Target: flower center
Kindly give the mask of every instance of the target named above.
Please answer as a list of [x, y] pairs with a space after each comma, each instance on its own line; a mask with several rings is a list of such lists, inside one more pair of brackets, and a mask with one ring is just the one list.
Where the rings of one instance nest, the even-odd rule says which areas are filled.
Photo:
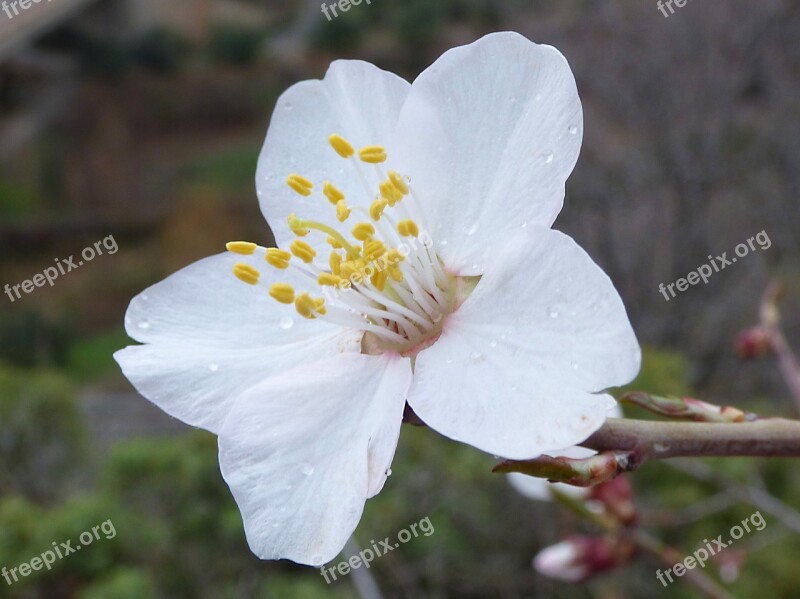
[[[384, 171], [383, 165], [389, 157], [382, 146], [367, 146], [356, 152], [347, 140], [336, 134], [329, 137], [329, 144], [339, 156], [352, 163], [363, 186], [369, 209], [349, 205], [345, 193], [329, 181], [324, 182], [321, 201], [328, 201], [339, 225], [333, 226], [291, 214], [287, 224], [297, 237], [287, 249], [263, 248], [249, 242], [232, 242], [226, 245], [229, 251], [243, 255], [252, 255], [262, 251], [267, 263], [278, 270], [297, 269], [320, 288], [322, 296], [315, 297], [307, 291], [299, 291], [287, 283], [273, 283], [268, 294], [279, 303], [290, 305], [304, 318], [323, 320], [364, 331], [369, 352], [386, 350], [413, 353], [429, 344], [439, 336], [446, 315], [456, 308], [459, 278], [446, 273], [433, 245], [430, 234], [418, 226], [418, 199], [407, 178], [392, 170]], [[316, 262], [317, 251], [303, 239], [309, 235], [323, 235], [331, 249], [324, 269]], [[314, 183], [302, 175], [290, 174], [285, 183], [302, 197], [309, 198], [314, 192]], [[250, 285], [259, 285], [259, 270], [250, 264], [236, 263], [233, 274]], [[361, 217], [346, 224], [355, 213]], [[370, 178], [378, 182], [370, 187]]]

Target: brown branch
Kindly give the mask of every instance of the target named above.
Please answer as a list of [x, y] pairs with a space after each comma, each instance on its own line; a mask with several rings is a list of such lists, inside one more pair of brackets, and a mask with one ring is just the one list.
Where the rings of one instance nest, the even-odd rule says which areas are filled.
[[647, 421], [626, 419], [610, 419], [581, 445], [601, 452], [612, 452], [630, 451], [636, 454], [637, 465], [648, 459], [661, 459], [674, 457], [725, 456], [756, 457], [800, 457], [800, 422], [778, 418], [728, 424], [720, 423], [683, 423]]

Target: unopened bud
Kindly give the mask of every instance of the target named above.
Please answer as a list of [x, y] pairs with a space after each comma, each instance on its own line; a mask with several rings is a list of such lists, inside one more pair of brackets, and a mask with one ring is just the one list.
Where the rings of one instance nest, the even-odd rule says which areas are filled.
[[630, 541], [619, 538], [601, 538], [582, 536], [572, 536], [565, 540], [542, 550], [534, 559], [533, 564], [535, 569], [540, 573], [554, 579], [575, 583], [584, 581], [597, 574], [614, 569], [625, 564], [631, 560], [635, 552], [635, 547]]
[[757, 325], [744, 330], [736, 338], [735, 345], [738, 355], [744, 359], [754, 360], [763, 358], [771, 354], [773, 350], [771, 338], [769, 333], [763, 326]]

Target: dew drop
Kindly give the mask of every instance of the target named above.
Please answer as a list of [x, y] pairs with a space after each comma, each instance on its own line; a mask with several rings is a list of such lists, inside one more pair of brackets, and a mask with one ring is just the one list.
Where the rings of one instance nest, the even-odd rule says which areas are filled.
[[537, 101], [541, 101], [543, 97], [541, 93], [537, 93], [534, 98]]
[[473, 361], [477, 361], [481, 359], [482, 357], [482, 353], [476, 351], [471, 353], [470, 357]]
[[578, 131], [578, 127], [574, 125], [570, 125], [572, 126], [569, 126], [568, 131], [571, 135], [573, 135], [577, 134]]
[[577, 363], [572, 363], [571, 366], [573, 370], [578, 370], [579, 368], [579, 364]]
[[294, 323], [294, 322], [293, 318], [289, 317], [283, 317], [280, 321], [279, 325], [282, 330], [287, 330], [291, 329]]
[[521, 228], [526, 228], [528, 225], [527, 221], [524, 221], [521, 226]]
[[138, 324], [138, 328], [143, 329], [145, 330], [150, 328], [150, 324], [147, 320], [143, 321]]
[[143, 294], [140, 296], [142, 301], [148, 301], [149, 298], [147, 294]]
[[447, 245], [448, 244], [447, 240], [443, 240], [438, 244], [442, 247]]
[[542, 157], [546, 165], [547, 164], [552, 163], [554, 159], [554, 154], [551, 152], [547, 152], [542, 155]]
[[301, 466], [301, 471], [303, 475], [309, 476], [314, 473], [314, 468], [311, 464], [307, 463], [303, 463]]
[[291, 111], [293, 108], [293, 106], [291, 102], [287, 102], [284, 104], [284, 108], [288, 111]]
[[214, 363], [213, 363], [208, 366], [208, 367], [211, 372], [216, 372], [220, 369], [219, 368], [218, 364]]
[[555, 319], [559, 317], [559, 313], [558, 309], [554, 308], [549, 308], [548, 313], [548, 314], [550, 318]]
[[490, 347], [494, 348], [497, 347], [498, 343], [498, 341], [496, 340], [492, 340], [490, 343]]
[[391, 476], [392, 474], [392, 470], [390, 467], [385, 473], [387, 477]]
[[453, 363], [453, 359], [452, 359], [449, 358], [444, 361], [448, 364], [449, 364]]
[[469, 236], [474, 235], [479, 229], [480, 225], [478, 221], [475, 221], [474, 223], [465, 230], [465, 234]]

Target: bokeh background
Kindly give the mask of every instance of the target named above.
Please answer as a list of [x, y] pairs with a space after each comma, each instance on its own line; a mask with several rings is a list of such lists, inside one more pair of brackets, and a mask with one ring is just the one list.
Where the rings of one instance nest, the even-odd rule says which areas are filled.
[[[258, 210], [254, 187], [256, 160], [277, 96], [295, 81], [321, 77], [331, 59], [362, 58], [412, 79], [442, 52], [493, 31], [512, 29], [561, 49], [574, 70], [585, 109], [585, 143], [556, 226], [572, 235], [615, 280], [646, 352], [642, 374], [632, 387], [663, 393], [688, 394], [773, 415], [792, 415], [788, 393], [772, 361], [743, 362], [732, 349], [736, 332], [756, 321], [759, 295], [771, 278], [788, 283], [783, 317], [789, 338], [800, 345], [800, 104], [800, 4], [794, 0], [693, 0], [666, 19], [651, 0], [371, 0], [328, 22], [317, 0], [54, 0], [34, 5], [11, 20], [0, 11], [0, 285], [16, 284], [111, 234], [120, 247], [15, 302], [0, 294], [0, 566], [12, 567], [110, 518], [119, 533], [10, 587], [0, 578], [0, 598], [343, 598], [372, 596], [356, 589], [354, 575], [327, 586], [318, 571], [284, 562], [259, 562], [247, 549], [238, 511], [218, 471], [215, 439], [167, 417], [135, 393], [113, 363], [111, 353], [129, 343], [121, 323], [129, 298], [178, 268], [223, 248], [226, 241], [243, 238], [269, 245], [271, 235]], [[380, 497], [369, 502], [355, 537], [364, 547], [428, 516], [436, 529], [373, 563], [369, 573], [385, 597], [598, 597], [696, 597], [682, 581], [664, 590], [654, 577], [658, 563], [644, 559], [580, 587], [554, 582], [534, 573], [530, 560], [539, 549], [585, 527], [554, 505], [527, 501], [491, 472], [493, 458], [422, 429], [405, 426], [392, 475]], [[800, 478], [795, 464], [782, 460], [705, 460], [690, 473], [653, 463], [633, 476], [643, 526], [686, 554], [754, 512], [752, 489], [766, 490], [779, 501], [764, 530], [747, 536], [707, 570], [715, 576], [722, 565], [735, 597], [797, 597], [800, 587], [796, 556], [800, 548]], [[773, 243], [667, 303], [657, 285], [671, 282], [764, 229]]]

